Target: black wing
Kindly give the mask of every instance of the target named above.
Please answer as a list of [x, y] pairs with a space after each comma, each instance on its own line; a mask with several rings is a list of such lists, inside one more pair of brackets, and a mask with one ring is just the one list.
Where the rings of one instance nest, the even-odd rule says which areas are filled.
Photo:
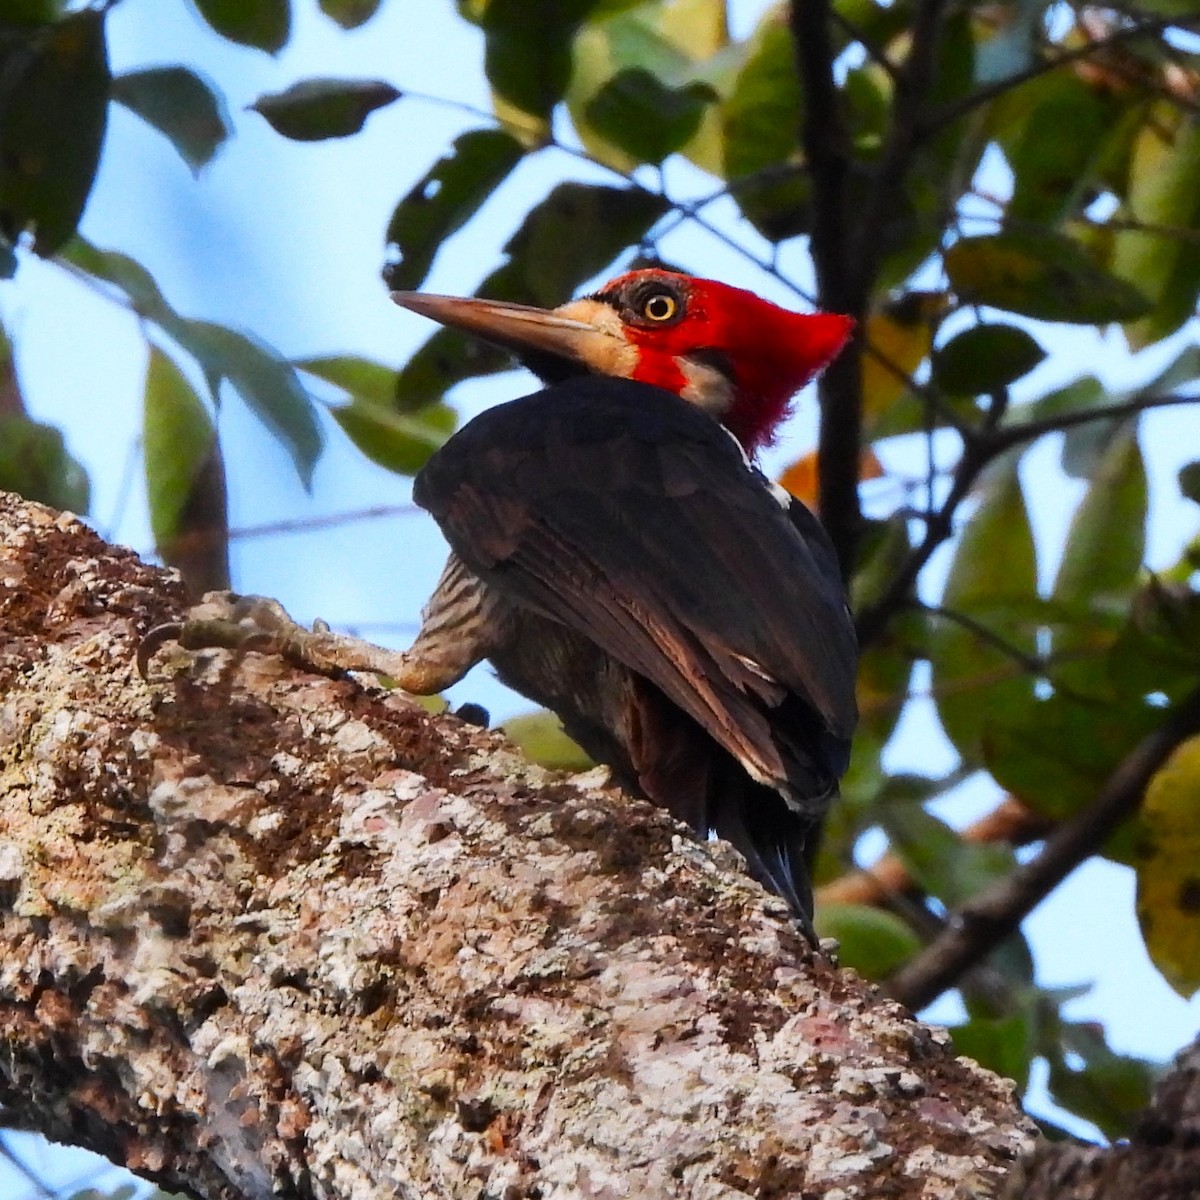
[[513, 600], [577, 631], [662, 690], [744, 765], [752, 777], [785, 793], [791, 803], [818, 816], [846, 763], [855, 716], [855, 636], [832, 551], [820, 524], [801, 507], [793, 515], [748, 463], [734, 439], [711, 418], [669, 392], [625, 380], [587, 376], [486, 411], [435, 453], [416, 481], [415, 500], [434, 515], [454, 550], [488, 584], [504, 590]]

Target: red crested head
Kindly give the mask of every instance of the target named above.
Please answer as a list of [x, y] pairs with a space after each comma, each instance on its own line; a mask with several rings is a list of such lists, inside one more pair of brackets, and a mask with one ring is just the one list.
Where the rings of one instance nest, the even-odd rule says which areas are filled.
[[835, 314], [792, 312], [740, 288], [660, 269], [643, 269], [616, 277], [591, 295], [550, 310], [483, 300], [396, 293], [392, 297], [407, 307], [510, 348], [545, 379], [556, 379], [584, 371], [630, 378], [670, 390], [707, 411], [726, 426], [750, 453], [771, 441], [795, 394], [837, 355], [853, 331], [853, 319]]
[[804, 314], [787, 310], [748, 291], [719, 282], [653, 269], [628, 273], [611, 281], [591, 299], [614, 305], [622, 320], [626, 337], [638, 352], [630, 377], [671, 390], [711, 412], [751, 451], [770, 441], [796, 393], [836, 356], [851, 334], [854, 322], [846, 316], [822, 313]]

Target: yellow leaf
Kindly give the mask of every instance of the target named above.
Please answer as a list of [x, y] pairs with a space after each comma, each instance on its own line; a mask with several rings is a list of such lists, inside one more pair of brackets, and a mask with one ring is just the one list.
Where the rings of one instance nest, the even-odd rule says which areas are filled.
[[913, 375], [930, 352], [936, 328], [947, 307], [948, 301], [945, 292], [912, 292], [886, 304], [868, 318], [865, 330], [865, 350], [862, 369], [864, 425], [868, 434], [873, 423], [907, 392], [907, 378]]
[[1193, 737], [1179, 746], [1149, 783], [1141, 812], [1145, 837], [1137, 862], [1137, 908], [1143, 936], [1152, 961], [1169, 984], [1185, 999], [1200, 991], [1200, 736]]
[[695, 62], [709, 58], [727, 45], [729, 40], [725, 0], [668, 0], [662, 6], [657, 25], [663, 36]]
[[594, 764], [582, 749], [565, 733], [557, 716], [546, 709], [508, 719], [502, 727], [507, 737], [518, 746], [527, 759], [546, 768], [579, 772], [589, 769]]
[[[813, 450], [787, 467], [779, 478], [779, 483], [793, 496], [815, 511], [818, 504], [819, 482], [817, 451]], [[871, 448], [865, 448], [860, 455], [859, 481], [881, 478], [885, 472], [882, 464]]]

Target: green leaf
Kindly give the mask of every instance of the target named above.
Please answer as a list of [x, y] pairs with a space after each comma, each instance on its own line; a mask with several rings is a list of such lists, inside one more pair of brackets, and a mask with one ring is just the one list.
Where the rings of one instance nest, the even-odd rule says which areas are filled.
[[[1110, 134], [1120, 112], [1120, 101], [1069, 71], [1053, 71], [1012, 90], [999, 103], [998, 121], [1009, 126], [999, 139], [1013, 172], [1014, 190], [1008, 214], [1012, 218], [1051, 224], [1080, 209], [1099, 171]], [[1063, 130], [1070, 130], [1070, 137], [1062, 136]]]
[[934, 381], [945, 393], [965, 395], [991, 394], [1002, 390], [1037, 366], [1045, 357], [1045, 353], [1035, 339], [1022, 329], [1006, 324], [978, 324], [963, 331], [933, 353], [932, 368]]
[[1169, 985], [1186, 1000], [1200, 991], [1200, 802], [1200, 737], [1193, 737], [1178, 746], [1148, 785], [1142, 808], [1142, 834], [1137, 855], [1138, 896], [1136, 909], [1150, 958]]
[[717, 96], [710, 85], [693, 81], [676, 88], [665, 85], [646, 69], [634, 67], [622, 70], [607, 81], [586, 106], [586, 119], [595, 131], [627, 153], [635, 162], [658, 164], [692, 139], [698, 130], [705, 111]]
[[1133, 285], [1096, 267], [1079, 244], [1057, 233], [1021, 231], [959, 239], [945, 252], [944, 266], [958, 294], [969, 303], [984, 304], [1037, 319], [1078, 324], [1093, 324], [1132, 320], [1144, 315], [1151, 306], [1145, 295]]
[[[663, 88], [675, 90], [698, 84], [723, 95], [733, 75], [732, 57], [741, 53], [738, 47], [729, 48], [723, 0], [652, 0], [634, 4], [603, 4], [575, 38], [573, 71], [566, 97], [569, 111], [585, 150], [600, 161], [625, 172], [633, 168], [639, 160], [592, 126], [588, 114], [589, 105], [611, 80], [627, 70], [648, 72]], [[719, 122], [712, 107], [702, 114], [698, 129], [682, 149], [698, 165], [713, 172], [719, 168]]]
[[174, 66], [125, 73], [113, 79], [112, 97], [166, 136], [194, 172], [209, 162], [232, 131], [223, 100], [210, 83], [190, 69]]
[[917, 884], [948, 906], [958, 906], [1011, 872], [1017, 863], [1012, 850], [1000, 845], [975, 844], [966, 842], [950, 827], [917, 804], [894, 804], [879, 809], [880, 822], [896, 852]]
[[[1074, 515], [1051, 598], [1065, 606], [1090, 608], [1097, 617], [1108, 611], [1124, 615], [1136, 586], [1144, 552], [1148, 501], [1146, 472], [1133, 423], [1126, 422], [1107, 450], [1082, 502]], [[1055, 637], [1055, 651], [1081, 648], [1071, 636]]]
[[399, 99], [403, 94], [390, 84], [380, 80], [352, 80], [323, 78], [298, 81], [282, 93], [261, 96], [250, 107], [262, 115], [277, 133], [294, 140], [313, 141], [350, 136], [360, 131], [370, 113]]
[[216, 446], [216, 431], [208, 410], [184, 375], [171, 359], [157, 347], [151, 347], [144, 396], [143, 432], [145, 477], [152, 529], [156, 544], [160, 549], [178, 536], [197, 481]]
[[488, 129], [470, 131], [457, 137], [449, 153], [440, 159], [398, 204], [391, 217], [386, 236], [390, 264], [385, 272], [389, 286], [400, 291], [421, 286], [443, 241], [463, 226], [478, 210], [522, 158], [525, 150], [519, 141], [503, 130]]
[[940, 607], [972, 624], [945, 617], [934, 617], [931, 651], [933, 682], [941, 724], [961, 755], [969, 762], [979, 762], [983, 731], [1002, 714], [1026, 709], [1033, 700], [1034, 681], [1017, 656], [1037, 657], [1036, 626], [1029, 620], [1029, 607], [1037, 596], [1037, 570], [1033, 534], [1014, 459], [996, 464], [983, 480], [980, 504], [959, 537]]
[[578, 28], [596, 5], [595, 0], [461, 0], [458, 6], [463, 15], [481, 25], [485, 34], [485, 70], [490, 84], [499, 97], [522, 112], [540, 118], [546, 118], [563, 95], [571, 76], [572, 60], [572, 41]]
[[286, 447], [305, 487], [310, 486], [313, 468], [322, 448], [322, 437], [311, 400], [299, 381], [294, 369], [270, 350], [245, 334], [217, 324], [197, 320], [177, 319], [163, 327], [186, 349], [195, 355], [207, 374], [214, 389], [221, 380], [227, 380], [261, 421]]
[[406, 475], [415, 475], [435, 451], [443, 445], [453, 431], [456, 423], [456, 414], [448, 405], [430, 404], [408, 415], [370, 401], [357, 399], [349, 405], [331, 409], [332, 416], [360, 450], [373, 461], [389, 470]]
[[251, 46], [275, 55], [287, 43], [291, 28], [290, 0], [192, 0], [193, 4], [210, 27], [224, 38], [239, 44]]
[[838, 961], [840, 966], [853, 969], [872, 981], [882, 981], [915, 955], [921, 948], [920, 940], [906, 923], [894, 914], [872, 906], [853, 904], [829, 904], [819, 906], [815, 915], [815, 926], [821, 937], [833, 937], [839, 941]]
[[1178, 481], [1181, 493], [1190, 500], [1200, 503], [1200, 460], [1185, 465], [1178, 471]]
[[285, 445], [305, 486], [310, 486], [313, 468], [322, 448], [322, 437], [312, 401], [300, 383], [293, 367], [248, 335], [214, 323], [181, 317], [172, 309], [145, 268], [128, 256], [96, 248], [77, 237], [64, 256], [86, 271], [121, 288], [128, 295], [138, 313], [151, 320], [197, 360], [216, 399], [222, 380], [228, 381], [269, 430]]
[[1022, 1091], [1027, 1087], [1032, 1060], [1036, 1051], [1033, 1026], [1028, 1012], [1023, 1010], [1004, 1017], [996, 1018], [976, 1016], [967, 1024], [951, 1027], [950, 1031], [957, 1052], [974, 1060], [988, 1069], [1006, 1078], [1013, 1079]]
[[620, 252], [638, 241], [655, 222], [668, 211], [669, 205], [662, 196], [633, 187], [620, 188], [568, 182], [557, 185], [546, 199], [534, 208], [504, 248], [519, 282], [518, 286], [530, 303], [548, 307], [563, 303], [579, 285], [610, 264]]
[[137, 314], [161, 324], [174, 320], [176, 315], [167, 303], [150, 273], [134, 259], [117, 251], [103, 250], [92, 245], [80, 236], [76, 236], [62, 253], [62, 257], [96, 278], [110, 282], [116, 286], [127, 296]]
[[794, 50], [786, 23], [777, 15], [765, 20], [753, 39], [748, 56], [736, 76], [728, 99], [722, 104], [724, 163], [726, 177], [733, 180], [789, 161], [799, 154], [798, 135], [802, 112], [802, 95], [796, 70]]
[[319, 9], [343, 29], [348, 30], [356, 28], [369, 20], [379, 9], [381, 0], [319, 0]]
[[558, 719], [553, 713], [543, 710], [509, 719], [502, 727], [505, 734], [530, 761], [550, 769], [578, 772], [588, 770], [595, 764], [576, 743], [566, 735]]
[[354, 398], [385, 407], [391, 406], [394, 402], [396, 371], [384, 364], [354, 356], [329, 356], [297, 360], [293, 366], [337, 386]]
[[[1055, 820], [1067, 818], [1092, 802], [1118, 764], [1134, 745], [1162, 722], [1162, 710], [1125, 697], [1088, 698], [1057, 694], [1002, 715], [989, 726], [984, 741], [986, 765], [998, 783], [1034, 811]], [[1128, 838], [1108, 852], [1125, 854]]]
[[83, 514], [89, 510], [90, 487], [86, 470], [67, 450], [61, 430], [32, 420], [21, 414], [0, 413], [0, 491], [9, 491], [52, 507]]
[[157, 347], [151, 347], [144, 397], [143, 456], [149, 510], [156, 547], [164, 562], [179, 569], [192, 596], [229, 586], [227, 499], [223, 464], [214, 424], [205, 405], [174, 362]]
[[1103, 1031], [1094, 1026], [1081, 1023], [1063, 1025], [1063, 1049], [1084, 1059], [1083, 1068], [1070, 1067], [1062, 1054], [1046, 1053], [1050, 1068], [1049, 1089], [1055, 1102], [1096, 1125], [1111, 1139], [1126, 1137], [1132, 1132], [1135, 1121], [1149, 1105], [1157, 1073], [1149, 1063], [1139, 1059], [1114, 1053], [1104, 1041]]
[[110, 80], [102, 10], [85, 10], [54, 24], [11, 33], [0, 49], [0, 234], [13, 244], [28, 227], [33, 229], [35, 251], [41, 255], [52, 255], [68, 240], [78, 224], [93, 185], [106, 125]]
[[1153, 312], [1125, 328], [1130, 347], [1138, 350], [1172, 333], [1194, 314], [1200, 283], [1200, 133], [1200, 119], [1176, 113], [1167, 101], [1162, 108], [1155, 108], [1136, 139], [1130, 161], [1127, 204], [1119, 215], [1147, 228], [1120, 230], [1115, 234], [1111, 266], [1114, 275], [1135, 286], [1153, 302]]
[[[798, 168], [799, 150], [798, 139], [802, 116], [802, 94], [796, 70], [794, 48], [785, 20], [769, 13], [753, 37], [746, 60], [736, 75], [730, 94], [721, 106], [723, 169], [742, 212], [767, 237], [777, 241], [807, 231], [809, 220], [810, 181]], [[787, 164], [798, 164], [794, 172], [785, 171]]]

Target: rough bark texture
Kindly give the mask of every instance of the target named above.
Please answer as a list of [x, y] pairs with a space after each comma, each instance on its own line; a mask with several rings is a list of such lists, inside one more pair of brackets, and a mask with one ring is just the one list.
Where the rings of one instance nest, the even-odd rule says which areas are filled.
[[102, 542], [76, 520], [0, 495], [0, 1099], [52, 1137], [90, 1146], [171, 1187], [206, 1197], [680, 1197], [963, 1198], [989, 1195], [1034, 1138], [1006, 1082], [955, 1056], [944, 1032], [922, 1025], [851, 974], [812, 957], [776, 902], [740, 873], [729, 852], [695, 843], [664, 815], [587, 777], [564, 778], [527, 766], [497, 736], [422, 711], [398, 694], [308, 675], [255, 655], [160, 653], [148, 684], [133, 667], [139, 637], [183, 608], [179, 583]]
[[1002, 1200], [1195, 1200], [1200, 1194], [1200, 1039], [1180, 1054], [1174, 1069], [1160, 1084], [1152, 1107], [1143, 1115], [1131, 1140], [1106, 1150], [1095, 1146], [1042, 1144], [1006, 1181]]

